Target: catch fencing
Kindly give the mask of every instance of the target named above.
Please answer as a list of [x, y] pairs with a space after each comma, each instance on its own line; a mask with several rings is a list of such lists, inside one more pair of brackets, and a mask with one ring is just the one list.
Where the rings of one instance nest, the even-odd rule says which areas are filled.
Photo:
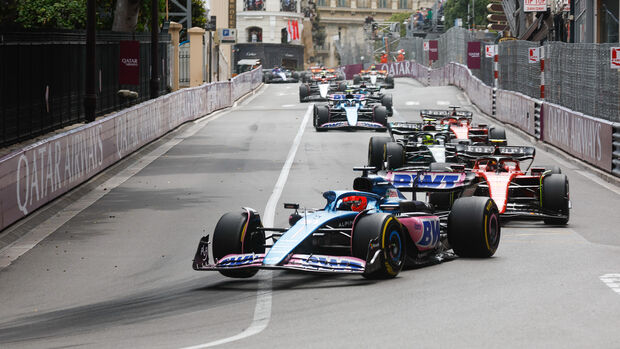
[[122, 110], [93, 122], [72, 130], [41, 141], [0, 158], [0, 200], [2, 207], [0, 214], [0, 231], [37, 209], [86, 181], [101, 171], [182, 124], [196, 119], [215, 111], [232, 105], [240, 97], [257, 88], [262, 83], [262, 69], [260, 67], [252, 71], [241, 74], [231, 81], [211, 83], [197, 87], [180, 90]]
[[[532, 98], [541, 98], [541, 83], [544, 82], [545, 100], [581, 113], [613, 122], [620, 122], [620, 70], [611, 68], [610, 61], [611, 47], [619, 44], [571, 44], [560, 42], [548, 42], [542, 47], [544, 62], [544, 80], [541, 77], [541, 62], [529, 63], [529, 48], [541, 46], [537, 43], [528, 41], [520, 41], [512, 40], [498, 43], [498, 88], [518, 92]], [[481, 41], [481, 69], [471, 69], [472, 73], [488, 86], [494, 86], [493, 57], [486, 57], [485, 46], [494, 45], [494, 37], [485, 37], [483, 33], [470, 31], [462, 28], [453, 27], [438, 39], [438, 60], [431, 65], [428, 59], [428, 52], [423, 50], [424, 38], [403, 38], [400, 42], [400, 48], [405, 49], [414, 60], [425, 67], [441, 68], [451, 63], [467, 64], [467, 41]]]
[[[610, 173], [620, 176], [620, 123], [614, 123], [587, 115], [550, 102], [531, 97], [519, 92], [493, 88], [485, 84], [464, 65], [452, 62], [435, 70], [413, 61], [380, 64], [380, 70], [386, 70], [396, 77], [412, 77], [426, 85], [434, 86], [453, 85], [465, 90], [472, 102], [483, 112], [507, 124], [513, 125], [539, 140], [553, 145], [582, 160]], [[494, 102], [496, 106], [495, 114], [493, 111]]]
[[[84, 84], [86, 69], [86, 32], [65, 31], [61, 32], [15, 32], [3, 33], [0, 42], [0, 147], [16, 143], [83, 121], [85, 117], [84, 104], [85, 91]], [[97, 95], [96, 114], [101, 115], [150, 99], [150, 68], [151, 64], [150, 45], [150, 34], [99, 32], [97, 36], [96, 65], [96, 91]], [[139, 40], [139, 85], [119, 85], [119, 70], [120, 40]], [[168, 69], [170, 36], [162, 33], [159, 44], [160, 72], [159, 95], [168, 93]], [[138, 99], [130, 100], [116, 94], [121, 89], [129, 89], [138, 92]]]

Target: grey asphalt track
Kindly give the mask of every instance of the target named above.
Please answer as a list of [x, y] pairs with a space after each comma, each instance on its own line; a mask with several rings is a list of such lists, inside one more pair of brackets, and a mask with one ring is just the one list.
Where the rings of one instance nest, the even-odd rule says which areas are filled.
[[[552, 227], [536, 222], [512, 222], [503, 227], [501, 244], [495, 256], [486, 260], [460, 259], [429, 267], [404, 271], [394, 280], [376, 282], [356, 276], [331, 276], [275, 271], [269, 288], [256, 277], [245, 280], [228, 279], [216, 273], [192, 271], [191, 262], [199, 237], [212, 230], [221, 214], [248, 206], [263, 212], [309, 105], [298, 103], [297, 84], [266, 85], [259, 94], [208, 120], [187, 124], [95, 179], [89, 191], [111, 182], [117, 183], [38, 244], [0, 271], [0, 348], [177, 348], [196, 346], [238, 335], [253, 324], [258, 296], [269, 295], [268, 326], [262, 331], [220, 347], [251, 348], [359, 348], [385, 347], [390, 348], [561, 348], [620, 347], [620, 294], [601, 280], [602, 275], [620, 274], [620, 188], [602, 181], [573, 162], [537, 149], [537, 164], [560, 165], [569, 178], [572, 204], [571, 219], [567, 227]], [[289, 212], [281, 208], [283, 202], [297, 202], [306, 207], [323, 207], [322, 191], [333, 189], [352, 189], [353, 167], [366, 164], [368, 139], [382, 133], [335, 131], [316, 133], [310, 122], [306, 127], [276, 210], [275, 225], [286, 226]], [[461, 91], [453, 87], [424, 87], [412, 80], [399, 79], [393, 92], [396, 112], [392, 120], [419, 120], [418, 110], [457, 104], [476, 112]], [[50, 218], [41, 213], [25, 222], [34, 232]], [[519, 134], [508, 130], [509, 143], [516, 145], [530, 142]], [[63, 214], [63, 200], [46, 208]], [[89, 190], [84, 189], [71, 197], [78, 204]], [[490, 122], [476, 113], [474, 122]]]

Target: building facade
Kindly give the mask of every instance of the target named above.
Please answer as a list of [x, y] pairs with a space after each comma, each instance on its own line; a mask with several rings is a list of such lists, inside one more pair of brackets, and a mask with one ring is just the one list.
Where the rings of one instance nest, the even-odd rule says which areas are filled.
[[237, 43], [234, 49], [235, 62], [244, 59], [260, 59], [265, 68], [270, 68], [276, 65], [297, 69], [303, 69], [304, 61], [303, 33], [308, 31], [309, 21], [304, 19], [302, 11], [302, 5], [300, 0], [237, 0], [236, 4], [237, 32]]
[[319, 47], [315, 47], [316, 52], [314, 58], [315, 62], [331, 67], [336, 65], [362, 62], [367, 63], [375, 59], [367, 41], [368, 37], [364, 30], [365, 20], [370, 17], [377, 22], [383, 22], [396, 13], [406, 12], [410, 13], [422, 8], [431, 8], [437, 0], [315, 0], [320, 18], [321, 26], [324, 26], [326, 34], [325, 44]]

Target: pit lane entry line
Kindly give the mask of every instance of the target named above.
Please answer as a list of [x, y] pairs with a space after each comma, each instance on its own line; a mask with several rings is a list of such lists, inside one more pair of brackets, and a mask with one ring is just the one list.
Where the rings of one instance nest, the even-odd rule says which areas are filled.
[[[181, 349], [200, 349], [212, 347], [240, 340], [252, 336], [261, 332], [268, 326], [271, 316], [272, 300], [272, 271], [267, 271], [263, 270], [259, 272], [259, 280], [256, 303], [253, 320], [249, 327], [242, 332], [236, 335], [207, 343], [188, 347], [184, 347]], [[266, 227], [274, 227], [275, 209], [280, 198], [285, 185], [297, 151], [302, 139], [303, 134], [305, 130], [313, 110], [313, 104], [310, 104], [307, 109], [290, 149], [285, 162], [264, 210], [264, 217], [263, 222]]]

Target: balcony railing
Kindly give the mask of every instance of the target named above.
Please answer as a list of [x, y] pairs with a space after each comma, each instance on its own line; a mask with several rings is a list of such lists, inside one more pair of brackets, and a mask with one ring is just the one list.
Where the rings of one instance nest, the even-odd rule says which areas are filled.
[[281, 11], [284, 12], [297, 12], [297, 1], [295, 0], [281, 0]]
[[265, 9], [265, 1], [263, 0], [245, 0], [244, 3], [244, 11], [264, 11]]

